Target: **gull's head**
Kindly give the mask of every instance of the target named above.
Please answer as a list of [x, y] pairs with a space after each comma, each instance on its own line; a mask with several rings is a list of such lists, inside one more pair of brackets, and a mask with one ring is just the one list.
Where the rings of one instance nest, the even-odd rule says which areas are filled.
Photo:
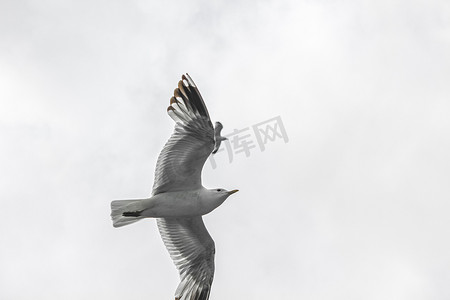
[[233, 190], [229, 191], [225, 189], [221, 188], [217, 188], [213, 189], [204, 189], [201, 198], [204, 206], [206, 210], [206, 213], [208, 213], [220, 206], [229, 196], [237, 192], [239, 190]]
[[231, 195], [239, 191], [237, 189], [229, 191], [225, 189], [221, 188], [216, 188], [214, 189], [209, 189], [208, 192], [210, 199], [223, 202], [224, 201]]

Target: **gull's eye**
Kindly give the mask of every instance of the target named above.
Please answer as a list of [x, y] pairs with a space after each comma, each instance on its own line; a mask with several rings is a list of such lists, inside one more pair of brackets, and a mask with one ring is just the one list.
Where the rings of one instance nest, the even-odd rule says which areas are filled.
[[220, 189], [215, 190], [218, 192], [219, 192], [222, 190]]

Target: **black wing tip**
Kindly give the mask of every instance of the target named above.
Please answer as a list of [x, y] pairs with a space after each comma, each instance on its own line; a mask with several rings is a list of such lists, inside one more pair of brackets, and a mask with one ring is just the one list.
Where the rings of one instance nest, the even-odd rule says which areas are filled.
[[196, 112], [200, 115], [209, 119], [210, 119], [208, 111], [200, 93], [197, 87], [192, 79], [188, 73], [182, 74], [181, 79], [178, 83], [178, 87], [174, 91], [174, 97], [181, 97], [186, 104], [186, 106], [190, 106], [190, 110]]
[[188, 82], [190, 86], [195, 87], [196, 87], [196, 85], [188, 73], [182, 75], [182, 79], [187, 81]]

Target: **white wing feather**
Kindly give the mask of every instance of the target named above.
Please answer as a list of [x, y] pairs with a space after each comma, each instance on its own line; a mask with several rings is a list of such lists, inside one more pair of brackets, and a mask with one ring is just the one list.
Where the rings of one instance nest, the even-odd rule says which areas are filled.
[[[201, 188], [201, 173], [204, 163], [214, 148], [214, 130], [206, 107], [199, 92], [190, 77], [183, 76], [183, 80], [180, 81], [178, 87], [174, 92], [175, 97], [172, 97], [171, 104], [168, 108], [168, 114], [176, 123], [174, 132], [166, 144], [158, 157], [152, 194], [155, 195], [163, 192], [189, 190]], [[190, 84], [188, 86], [184, 85], [186, 81]]]
[[208, 300], [214, 275], [214, 261], [215, 247], [214, 242], [205, 227], [201, 217], [193, 218], [162, 218], [157, 220], [159, 230], [166, 247], [179, 272], [181, 281], [176, 290], [175, 298], [179, 300]]

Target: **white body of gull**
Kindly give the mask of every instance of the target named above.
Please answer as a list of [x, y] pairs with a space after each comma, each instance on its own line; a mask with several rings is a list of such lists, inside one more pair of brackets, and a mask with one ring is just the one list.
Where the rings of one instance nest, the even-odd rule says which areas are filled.
[[203, 165], [210, 154], [217, 151], [221, 141], [226, 138], [219, 136], [223, 125], [217, 122], [214, 129], [211, 122], [208, 111], [196, 86], [187, 73], [178, 84], [167, 110], [168, 114], [176, 123], [174, 132], [164, 147], [158, 158], [155, 173], [155, 178], [151, 197], [144, 199], [111, 201], [113, 227], [119, 227], [133, 223], [144, 218], [157, 218], [157, 224], [164, 243], [179, 272], [181, 281], [175, 293], [175, 300], [205, 300], [209, 298], [214, 272], [214, 263], [215, 245], [202, 220], [202, 216], [210, 212], [219, 206], [232, 194], [238, 190], [228, 191], [220, 188], [212, 189], [207, 189], [202, 186], [201, 179], [201, 173]]

